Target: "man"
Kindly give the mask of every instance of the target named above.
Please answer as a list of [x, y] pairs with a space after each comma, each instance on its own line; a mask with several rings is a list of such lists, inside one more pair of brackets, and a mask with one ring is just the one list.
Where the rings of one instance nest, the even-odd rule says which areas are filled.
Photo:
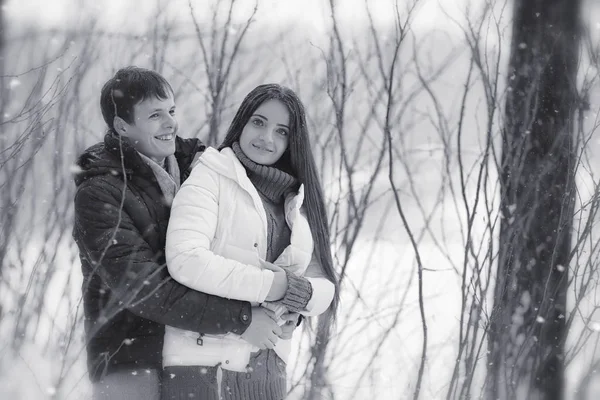
[[77, 161], [80, 171], [76, 174], [75, 217], [73, 236], [79, 248], [84, 279], [83, 292], [89, 375], [92, 381], [95, 399], [136, 399], [153, 400], [159, 398], [159, 381], [165, 325], [202, 333], [237, 333], [250, 343], [257, 344], [268, 332], [283, 333], [276, 323], [263, 309], [250, 307], [249, 303], [221, 298], [194, 291], [176, 282], [168, 275], [164, 256], [165, 238], [172, 200], [179, 187], [189, 174], [193, 161], [206, 148], [199, 140], [178, 138], [173, 89], [163, 76], [153, 71], [136, 67], [120, 69], [103, 87], [100, 102], [102, 114], [109, 130], [103, 141], [87, 149]]

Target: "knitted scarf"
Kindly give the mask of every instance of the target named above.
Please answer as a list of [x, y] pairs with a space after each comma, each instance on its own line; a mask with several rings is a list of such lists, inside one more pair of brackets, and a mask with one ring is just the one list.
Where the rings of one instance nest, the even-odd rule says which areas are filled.
[[247, 171], [249, 177], [259, 193], [271, 201], [277, 204], [281, 204], [287, 194], [297, 190], [298, 186], [298, 180], [291, 175], [281, 170], [274, 167], [258, 164], [253, 161], [245, 155], [238, 142], [232, 144], [232, 149], [239, 160]]
[[152, 170], [161, 189], [167, 205], [171, 205], [175, 195], [180, 187], [180, 170], [176, 159], [174, 155], [171, 155], [166, 158], [164, 162], [164, 166], [162, 166], [150, 158], [138, 152], [143, 160], [147, 163]]

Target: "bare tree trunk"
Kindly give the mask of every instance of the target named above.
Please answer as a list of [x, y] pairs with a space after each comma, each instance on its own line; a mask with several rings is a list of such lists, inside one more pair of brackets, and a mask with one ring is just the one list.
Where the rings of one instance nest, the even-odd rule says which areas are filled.
[[502, 148], [501, 181], [501, 208], [502, 216], [499, 246], [500, 251], [489, 338], [488, 399], [563, 399], [564, 343], [567, 333], [565, 322], [568, 267], [570, 257], [573, 214], [575, 156], [573, 134], [573, 117], [578, 104], [576, 81], [579, 47], [579, 0], [515, 0], [513, 30]]
[[5, 32], [4, 9], [4, 5], [5, 1], [4, 0], [0, 0], [0, 62], [3, 63], [4, 58], [4, 53], [5, 37], [6, 33]]
[[[0, 97], [1, 101], [0, 108], [0, 135], [3, 135], [4, 118], [5, 96], [5, 89], [3, 77], [5, 73], [4, 63], [5, 57], [5, 44], [6, 28], [4, 18], [5, 18], [4, 11], [4, 0], [0, 0]], [[7, 246], [0, 244], [0, 284], [3, 279], [3, 270], [4, 262], [3, 262], [5, 255]], [[5, 236], [2, 229], [0, 229], [0, 239], [3, 243], [5, 240]], [[2, 305], [0, 303], [0, 322], [3, 318], [4, 312]], [[0, 220], [4, 221], [5, 217], [0, 217]], [[8, 211], [4, 210], [2, 211], [6, 213]], [[0, 155], [0, 161], [2, 158]]]

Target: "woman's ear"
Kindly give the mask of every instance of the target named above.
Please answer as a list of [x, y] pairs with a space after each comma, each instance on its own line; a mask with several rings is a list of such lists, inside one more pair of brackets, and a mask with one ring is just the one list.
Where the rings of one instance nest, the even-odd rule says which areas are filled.
[[127, 131], [129, 124], [119, 116], [115, 116], [113, 122], [114, 130], [120, 135], [126, 137], [127, 135]]

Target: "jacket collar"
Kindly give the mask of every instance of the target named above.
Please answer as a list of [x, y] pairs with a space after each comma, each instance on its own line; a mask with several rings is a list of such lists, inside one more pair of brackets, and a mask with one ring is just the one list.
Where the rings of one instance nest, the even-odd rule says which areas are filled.
[[[262, 202], [259, 197], [256, 189], [248, 177], [246, 170], [231, 148], [226, 147], [219, 151], [209, 146], [204, 152], [200, 158], [200, 162], [221, 175], [230, 179], [236, 182], [254, 198], [258, 200], [261, 205], [258, 209], [262, 208]], [[291, 193], [286, 196], [285, 203], [286, 215], [294, 209], [299, 209], [303, 205], [304, 197], [304, 184], [300, 184], [299, 188], [297, 193]]]
[[[131, 144], [128, 138], [123, 137], [113, 132], [109, 132], [105, 135], [104, 142], [106, 150], [118, 159], [122, 159], [123, 166], [125, 171], [128, 175], [132, 175], [133, 173], [140, 174], [146, 177], [150, 177], [154, 176], [153, 171]], [[186, 147], [182, 138], [175, 136], [175, 151], [174, 155], [180, 169], [187, 169], [192, 160], [194, 151], [190, 152], [189, 145]], [[201, 142], [196, 150], [201, 151], [206, 148]], [[182, 178], [185, 178], [184, 171], [181, 171]], [[183, 160], [187, 157], [190, 160]]]
[[152, 170], [135, 149], [127, 138], [121, 136], [113, 132], [108, 132], [104, 138], [105, 150], [118, 159], [120, 159], [126, 173], [129, 177], [134, 173], [143, 175], [144, 176], [153, 176]]
[[[87, 148], [78, 158], [76, 164], [78, 168], [74, 173], [73, 178], [77, 187], [90, 177], [109, 174], [114, 175], [124, 176], [128, 179], [139, 178], [154, 181], [154, 174], [152, 170], [126, 138], [121, 137], [112, 131], [105, 135], [104, 141]], [[190, 166], [196, 153], [204, 150], [206, 146], [197, 139], [182, 139], [176, 135], [175, 142], [175, 158], [179, 167], [181, 181], [186, 179], [189, 174]]]

